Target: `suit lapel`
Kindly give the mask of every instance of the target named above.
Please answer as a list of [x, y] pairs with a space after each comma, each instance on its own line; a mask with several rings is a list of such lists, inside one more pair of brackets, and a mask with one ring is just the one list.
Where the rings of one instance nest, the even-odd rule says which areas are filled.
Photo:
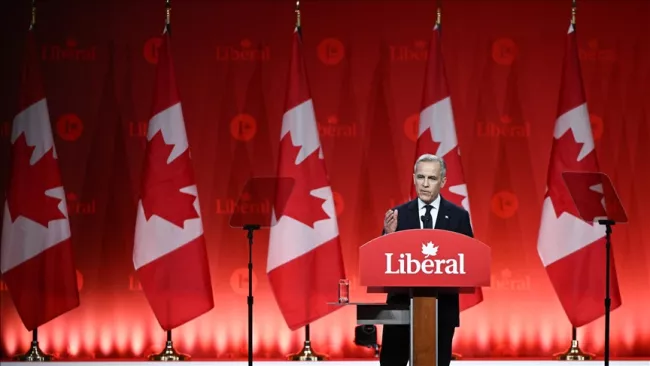
[[449, 223], [449, 207], [447, 201], [440, 195], [440, 208], [439, 208], [434, 229], [440, 229], [444, 230], [448, 229]]
[[420, 227], [420, 220], [419, 215], [418, 202], [417, 198], [409, 202], [407, 213], [408, 211], [407, 225], [409, 226], [408, 229], [419, 229]]

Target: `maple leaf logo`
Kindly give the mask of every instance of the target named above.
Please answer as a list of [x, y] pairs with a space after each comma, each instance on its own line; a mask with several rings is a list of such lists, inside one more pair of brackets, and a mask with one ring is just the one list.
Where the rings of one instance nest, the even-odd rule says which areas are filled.
[[183, 229], [185, 220], [199, 218], [199, 214], [194, 207], [195, 195], [179, 191], [194, 184], [192, 177], [193, 173], [188, 148], [171, 162], [166, 163], [174, 147], [173, 143], [169, 145], [165, 143], [161, 129], [152, 138], [147, 147], [145, 166], [143, 178], [142, 195], [142, 203], [146, 219], [150, 220], [151, 216], [156, 215]]
[[438, 251], [439, 247], [435, 246], [431, 241], [425, 244], [422, 244], [422, 254], [427, 258], [430, 256], [436, 256]]
[[[575, 140], [572, 129], [568, 129], [561, 137], [554, 142], [552, 160], [549, 167], [548, 188], [545, 198], [550, 196], [557, 218], [564, 212], [568, 213], [576, 217], [580, 217], [574, 202], [563, 180], [562, 173], [568, 171], [597, 171], [597, 165], [596, 161], [595, 150], [591, 150], [580, 162], [578, 159], [583, 143], [580, 143]], [[594, 202], [599, 202], [600, 198], [596, 198]], [[600, 194], [596, 192], [590, 191], [594, 194]]]
[[301, 150], [301, 146], [294, 146], [291, 139], [291, 133], [287, 133], [283, 138], [280, 143], [281, 158], [279, 166], [280, 176], [293, 178], [295, 181], [290, 196], [284, 206], [280, 204], [276, 207], [278, 211], [278, 216], [288, 216], [313, 228], [315, 222], [331, 218], [322, 208], [323, 204], [326, 200], [312, 195], [311, 191], [328, 185], [324, 162], [319, 156], [319, 149], [317, 149], [298, 164], [295, 164], [296, 158]]
[[62, 200], [58, 198], [49, 196], [45, 192], [50, 189], [62, 186], [57, 163], [54, 157], [54, 149], [53, 145], [33, 166], [30, 162], [35, 146], [27, 145], [25, 134], [21, 133], [13, 145], [13, 171], [9, 187], [8, 202], [9, 212], [13, 223], [20, 216], [27, 218], [47, 228], [50, 221], [67, 218], [58, 206]]

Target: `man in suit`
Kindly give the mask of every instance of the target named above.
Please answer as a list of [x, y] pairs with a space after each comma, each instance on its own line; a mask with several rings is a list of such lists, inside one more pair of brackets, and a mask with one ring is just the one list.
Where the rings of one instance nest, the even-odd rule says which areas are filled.
[[[400, 230], [432, 228], [457, 232], [472, 237], [473, 233], [468, 212], [464, 209], [446, 200], [439, 194], [446, 182], [446, 165], [442, 158], [429, 154], [424, 154], [417, 159], [414, 168], [413, 180], [417, 194], [417, 198], [387, 211], [384, 220], [384, 235]], [[455, 328], [459, 326], [459, 294], [453, 290], [438, 294], [438, 366], [446, 366], [450, 365], [452, 354], [452, 344]], [[384, 325], [380, 362], [380, 366], [405, 366], [409, 360], [410, 351], [410, 333], [408, 325]], [[387, 303], [409, 304], [409, 296], [405, 294], [388, 293]]]

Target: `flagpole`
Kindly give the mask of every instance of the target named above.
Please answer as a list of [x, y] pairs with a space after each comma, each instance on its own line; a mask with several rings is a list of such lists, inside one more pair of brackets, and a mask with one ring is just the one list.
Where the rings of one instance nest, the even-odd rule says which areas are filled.
[[[310, 326], [308, 323], [305, 327], [305, 338], [302, 350], [299, 352], [288, 356], [288, 360], [295, 361], [322, 361], [327, 360], [327, 356], [319, 354], [314, 351], [311, 346], [310, 335]], [[301, 25], [300, 6], [300, 2], [301, 1], [297, 0], [295, 8], [296, 18], [296, 30], [301, 37]]]
[[[34, 328], [32, 331], [32, 339], [30, 349], [24, 354], [19, 355], [14, 357], [14, 360], [18, 361], [39, 362], [52, 361], [55, 359], [52, 355], [46, 354], [41, 350], [39, 346], [38, 335], [38, 328]], [[34, 30], [36, 22], [36, 0], [31, 0], [31, 17], [29, 26], [28, 31], [31, 32]]]
[[[573, 326], [572, 329], [572, 337], [571, 344], [568, 350], [562, 353], [555, 354], [554, 358], [558, 360], [569, 361], [586, 361], [591, 360], [595, 357], [592, 354], [586, 353], [581, 350], [579, 346], [579, 342], [577, 339], [577, 328]], [[576, 16], [576, 0], [572, 0], [572, 8], [571, 23], [575, 30]]]
[[[438, 0], [437, 2], [438, 4], [436, 12], [436, 24], [438, 28], [438, 31], [441, 32], [441, 5], [442, 1]], [[453, 352], [453, 349], [452, 351], [451, 360], [458, 360], [462, 359], [462, 355], [458, 353]]]
[[[167, 337], [164, 349], [160, 353], [156, 354], [152, 354], [148, 356], [148, 360], [153, 361], [186, 361], [190, 359], [191, 356], [177, 352], [174, 347], [172, 337], [172, 330], [168, 329], [166, 332]], [[171, 36], [171, 0], [165, 0], [165, 11], [166, 15], [165, 20], [165, 26], [163, 32], [168, 34], [168, 36]]]

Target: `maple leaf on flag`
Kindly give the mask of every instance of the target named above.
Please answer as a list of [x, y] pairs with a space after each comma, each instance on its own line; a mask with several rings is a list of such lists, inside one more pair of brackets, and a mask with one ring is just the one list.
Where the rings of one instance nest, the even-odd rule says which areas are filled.
[[323, 209], [323, 203], [327, 200], [312, 195], [311, 191], [324, 187], [328, 185], [324, 162], [319, 156], [319, 149], [315, 150], [308, 156], [298, 164], [295, 163], [297, 157], [302, 148], [301, 146], [294, 146], [291, 139], [291, 134], [287, 133], [280, 142], [280, 149], [282, 158], [280, 162], [279, 170], [282, 176], [293, 178], [295, 182], [289, 198], [284, 206], [278, 206], [278, 216], [288, 216], [313, 228], [315, 222], [331, 218]]
[[572, 196], [577, 209], [579, 207], [588, 218], [585, 219], [590, 220], [591, 216], [598, 217], [596, 216], [608, 217], [607, 204], [603, 190], [603, 183], [600, 175], [587, 174], [583, 176], [580, 176], [578, 181], [573, 182]]
[[27, 218], [47, 228], [49, 221], [66, 218], [64, 214], [58, 207], [62, 199], [45, 195], [47, 190], [62, 186], [56, 160], [53, 153], [53, 146], [37, 161], [32, 166], [30, 162], [35, 146], [27, 145], [25, 134], [21, 133], [13, 145], [13, 171], [9, 188], [8, 205], [11, 218], [13, 223], [20, 216]]
[[424, 254], [426, 259], [430, 256], [435, 256], [437, 255], [438, 247], [435, 246], [432, 242], [428, 242], [426, 245], [422, 243], [422, 254]]
[[[552, 160], [549, 167], [548, 188], [545, 198], [550, 196], [557, 218], [564, 212], [576, 217], [580, 217], [574, 202], [562, 176], [562, 172], [573, 171], [594, 171], [588, 169], [592, 166], [592, 161], [595, 157], [593, 148], [580, 162], [578, 159], [583, 143], [577, 142], [570, 127], [563, 135], [554, 142]], [[600, 201], [597, 197], [596, 202]], [[595, 191], [594, 194], [599, 194]]]
[[442, 142], [436, 142], [433, 138], [433, 134], [430, 128], [427, 128], [418, 138], [417, 144], [418, 150], [424, 153], [437, 154], [438, 149]]
[[465, 184], [463, 177], [462, 167], [458, 150], [458, 146], [456, 146], [443, 157], [448, 168], [446, 174], [446, 184], [441, 190], [444, 197], [449, 201], [459, 206], [462, 206], [462, 201], [467, 197], [453, 192], [452, 193], [451, 188]]
[[142, 191], [142, 203], [146, 219], [150, 220], [151, 216], [156, 215], [183, 229], [185, 220], [200, 218], [194, 206], [195, 196], [191, 194], [179, 191], [194, 184], [192, 180], [191, 161], [189, 157], [189, 147], [182, 153], [169, 163], [167, 161], [175, 145], [165, 143], [161, 129], [152, 137], [147, 149]]

